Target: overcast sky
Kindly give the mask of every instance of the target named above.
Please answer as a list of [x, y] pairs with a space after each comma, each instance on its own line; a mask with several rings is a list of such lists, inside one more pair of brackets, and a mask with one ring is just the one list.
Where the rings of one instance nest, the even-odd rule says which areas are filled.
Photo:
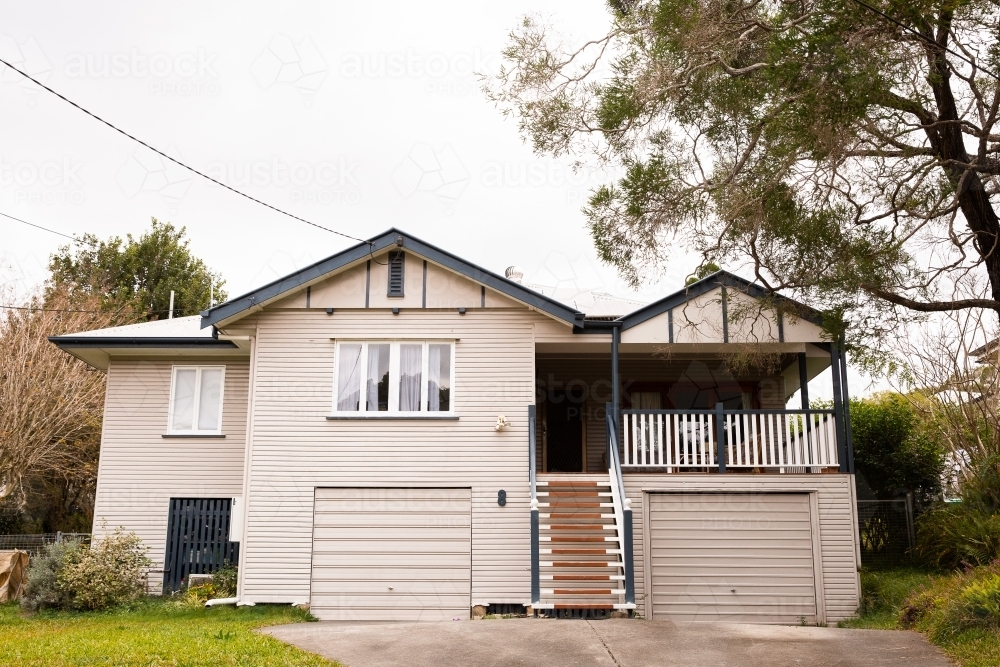
[[[237, 3], [5, 2], [5, 19], [0, 28], [0, 55], [78, 103], [143, 140], [252, 195], [317, 223], [366, 239], [393, 225], [501, 274], [510, 264], [523, 267], [526, 281], [573, 290], [597, 290], [648, 301], [679, 288], [698, 261], [680, 252], [661, 282], [633, 293], [596, 256], [580, 210], [591, 187], [602, 182], [601, 174], [573, 173], [567, 161], [536, 157], [522, 141], [513, 120], [505, 120], [483, 96], [475, 73], [496, 71], [507, 34], [525, 12], [541, 13], [574, 37], [590, 37], [607, 28], [606, 4], [598, 0], [479, 3], [434, 1], [365, 3], [325, 2]], [[100, 237], [142, 233], [152, 216], [187, 228], [193, 251], [226, 278], [229, 295], [242, 293], [342, 249], [352, 242], [274, 213], [175, 167], [48, 93], [34, 89], [4, 67], [0, 93], [0, 211], [70, 234], [94, 233]], [[47, 258], [65, 239], [0, 217], [0, 259], [25, 289], [44, 280]], [[852, 390], [858, 394], [866, 383], [856, 379]]]

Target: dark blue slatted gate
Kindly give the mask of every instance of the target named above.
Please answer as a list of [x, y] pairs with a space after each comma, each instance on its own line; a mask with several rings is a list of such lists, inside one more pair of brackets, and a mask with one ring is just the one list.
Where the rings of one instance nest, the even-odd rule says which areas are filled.
[[189, 574], [207, 574], [227, 563], [238, 564], [239, 543], [228, 541], [231, 516], [232, 502], [231, 498], [171, 498], [170, 503], [164, 570], [164, 593], [178, 590]]

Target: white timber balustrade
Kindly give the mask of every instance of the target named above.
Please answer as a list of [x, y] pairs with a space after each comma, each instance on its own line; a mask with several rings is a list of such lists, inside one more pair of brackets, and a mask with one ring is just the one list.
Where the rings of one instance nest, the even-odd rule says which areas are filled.
[[718, 459], [720, 450], [725, 453], [724, 468], [819, 468], [839, 466], [837, 434], [834, 410], [623, 410], [622, 414], [623, 468], [665, 469], [670, 472], [686, 469], [709, 469], [722, 468]]

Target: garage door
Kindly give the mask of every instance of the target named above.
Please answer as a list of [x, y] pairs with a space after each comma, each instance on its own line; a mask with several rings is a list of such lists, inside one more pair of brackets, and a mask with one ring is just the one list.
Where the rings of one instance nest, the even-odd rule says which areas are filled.
[[808, 494], [650, 494], [648, 531], [651, 606], [653, 618], [665, 618], [683, 622], [716, 621], [767, 623], [796, 623], [803, 619], [814, 623], [817, 614], [812, 531]]
[[441, 620], [470, 617], [471, 593], [471, 491], [466, 489], [316, 489], [311, 594], [311, 612], [319, 618], [326, 620]]

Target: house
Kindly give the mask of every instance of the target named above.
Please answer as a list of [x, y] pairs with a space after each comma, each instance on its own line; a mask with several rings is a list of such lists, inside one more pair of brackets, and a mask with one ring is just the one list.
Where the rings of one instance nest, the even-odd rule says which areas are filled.
[[[239, 603], [307, 603], [321, 619], [422, 620], [468, 618], [472, 606], [560, 615], [604, 614], [613, 609], [681, 621], [834, 622], [854, 614], [859, 602], [855, 491], [842, 353], [822, 334], [818, 312], [722, 271], [630, 313], [587, 314], [395, 229], [195, 316], [53, 337], [53, 344], [107, 373], [108, 383], [94, 522], [133, 529], [145, 541], [166, 589], [227, 559], [240, 564]], [[809, 381], [832, 368], [833, 410], [808, 410]], [[802, 406], [786, 410], [786, 401], [802, 387]]]

